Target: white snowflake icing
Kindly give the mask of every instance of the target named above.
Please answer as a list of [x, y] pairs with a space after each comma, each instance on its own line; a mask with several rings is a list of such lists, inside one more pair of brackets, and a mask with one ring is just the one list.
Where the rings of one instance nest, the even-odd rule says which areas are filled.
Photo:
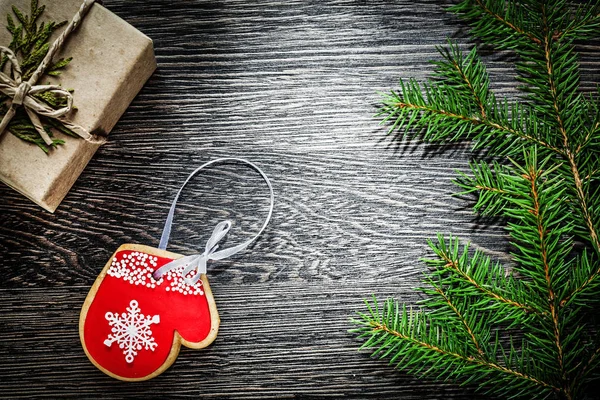
[[136, 300], [131, 300], [130, 307], [126, 307], [127, 313], [120, 314], [108, 312], [104, 315], [106, 319], [112, 327], [112, 332], [103, 343], [110, 348], [115, 341], [122, 350], [127, 363], [132, 363], [139, 350], [144, 349], [154, 351], [157, 346], [151, 331], [150, 325], [160, 323], [160, 315], [148, 316], [140, 313], [140, 309]]
[[[182, 276], [185, 265], [167, 272], [158, 280], [154, 280], [152, 273], [156, 270], [158, 258], [142, 252], [133, 252], [129, 253], [121, 253], [113, 258], [111, 266], [106, 273], [110, 276], [121, 279], [131, 284], [144, 286], [153, 289], [160, 287], [164, 284], [164, 290], [168, 292], [176, 292], [185, 295], [205, 295], [202, 286], [202, 280], [198, 280], [195, 284], [189, 285], [187, 284]], [[192, 271], [185, 277], [190, 278], [196, 273]]]

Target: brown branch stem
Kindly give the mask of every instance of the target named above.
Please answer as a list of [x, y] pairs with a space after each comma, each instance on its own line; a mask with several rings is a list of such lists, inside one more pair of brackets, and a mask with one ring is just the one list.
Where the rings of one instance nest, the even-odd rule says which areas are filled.
[[[544, 51], [550, 91], [559, 131], [563, 140], [563, 154], [567, 160], [574, 180], [576, 195], [580, 205], [583, 218], [590, 235], [590, 241], [597, 254], [600, 253], [600, 242], [598, 236], [587, 202], [583, 188], [583, 184], [575, 156], [577, 155], [571, 149], [571, 144], [561, 115], [561, 111], [559, 105], [556, 84], [554, 77], [554, 70], [551, 57], [551, 52], [552, 48], [546, 21], [545, 16], [545, 6], [544, 9], [544, 22], [546, 25], [546, 34], [544, 40]], [[593, 281], [600, 275], [600, 268], [598, 268], [582, 285], [575, 289], [561, 301], [560, 305], [566, 304], [573, 296], [582, 291]]]
[[453, 113], [447, 111], [425, 106], [401, 102], [397, 102], [392, 105], [398, 108], [408, 108], [445, 116], [449, 118], [459, 119], [473, 124], [474, 125], [483, 125], [493, 129], [509, 133], [518, 137], [535, 143], [552, 151], [562, 155], [562, 150], [547, 143], [524, 132], [518, 131], [510, 127], [485, 119], [476, 118]]
[[512, 23], [496, 13], [495, 13], [485, 6], [481, 0], [476, 0], [476, 2], [481, 8], [485, 13], [491, 16], [512, 30], [521, 35], [525, 36], [538, 45], [541, 45], [541, 40], [533, 35], [533, 34], [522, 29], [518, 27]]
[[[559, 324], [558, 307], [556, 303], [556, 295], [554, 291], [553, 284], [551, 277], [550, 265], [548, 259], [547, 240], [546, 229], [544, 226], [537, 183], [538, 175], [533, 166], [532, 166], [525, 177], [529, 182], [531, 186], [531, 193], [533, 201], [533, 208], [531, 211], [536, 218], [536, 222], [540, 244], [541, 256], [541, 260], [543, 264], [544, 274], [548, 292], [548, 301], [552, 323], [555, 344], [558, 354], [558, 363], [563, 381], [566, 382], [566, 375], [564, 365], [564, 357]], [[571, 398], [569, 392], [565, 387], [564, 391], [567, 398]]]
[[458, 317], [463, 325], [478, 353], [480, 358], [487, 361], [487, 358], [476, 337], [472, 329], [462, 314], [456, 307], [452, 302], [440, 288], [435, 287], [436, 292], [443, 298], [446, 303]]
[[485, 120], [487, 116], [485, 110], [485, 106], [482, 100], [480, 99], [471, 82], [466, 75], [461, 67], [456, 61], [452, 60], [452, 63], [461, 76], [461, 77], [467, 85], [477, 104], [480, 110], [481, 117]]
[[496, 192], [494, 193], [508, 194], [508, 192], [504, 190], [497, 188], [479, 185], [475, 185], [475, 188], [481, 191]]
[[592, 244], [597, 252], [600, 252], [600, 244], [587, 203], [585, 194], [583, 190], [583, 184], [575, 157], [571, 147], [559, 104], [556, 83], [554, 77], [554, 68], [552, 63], [551, 54], [552, 48], [548, 30], [548, 25], [545, 12], [545, 5], [542, 10], [544, 23], [546, 27], [546, 33], [544, 37], [544, 53], [546, 64], [550, 93], [552, 97], [555, 114], [559, 130], [563, 140], [563, 154], [566, 158], [569, 164], [574, 180], [576, 193], [582, 209], [583, 217], [589, 231]]
[[587, 24], [588, 24], [596, 20], [600, 19], [600, 14], [596, 14], [587, 19], [583, 20], [579, 24], [566, 29], [564, 31], [556, 33], [553, 37], [555, 40], [559, 40], [564, 36], [568, 34], [572, 31], [579, 29]]
[[558, 391], [559, 389], [551, 384], [536, 378], [520, 372], [495, 363], [471, 357], [469, 357], [434, 346], [428, 343], [417, 340], [387, 327], [386, 325], [372, 321], [370, 324], [373, 328], [373, 332], [382, 331], [387, 333], [400, 339], [408, 341], [414, 344], [446, 356], [450, 356], [458, 360], [474, 365], [478, 365], [483, 367], [487, 367], [496, 371], [511, 375], [515, 377], [527, 380], [536, 384], [542, 386]]
[[592, 354], [591, 356], [580, 371], [578, 375], [579, 380], [580, 379], [585, 376], [586, 372], [587, 372], [594, 362], [600, 355], [600, 347], [598, 347]]
[[488, 289], [483, 285], [478, 282], [470, 276], [460, 269], [458, 263], [454, 260], [448, 255], [442, 252], [441, 256], [447, 264], [445, 266], [446, 268], [450, 268], [464, 279], [474, 286], [475, 288], [491, 297], [495, 300], [512, 306], [520, 309], [526, 312], [534, 313], [540, 315], [546, 315], [546, 312], [541, 312], [536, 309], [532, 307], [504, 297]]

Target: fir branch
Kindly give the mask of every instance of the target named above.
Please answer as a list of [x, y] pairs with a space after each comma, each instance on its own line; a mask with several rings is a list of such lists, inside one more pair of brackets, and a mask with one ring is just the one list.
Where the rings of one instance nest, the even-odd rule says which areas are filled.
[[569, 284], [565, 288], [564, 293], [561, 297], [560, 307], [567, 307], [574, 303], [578, 306], [589, 307], [597, 301], [594, 297], [600, 290], [600, 264], [597, 259], [594, 261], [585, 248], [583, 252], [575, 262], [576, 266], [569, 277]]
[[[469, 248], [467, 244], [461, 251], [459, 241], [451, 236], [446, 240], [442, 235], [438, 235], [438, 242], [428, 241], [429, 246], [440, 259], [422, 259], [425, 263], [437, 270], [436, 276], [448, 271], [452, 273], [451, 279], [457, 279], [467, 284], [471, 291], [465, 287], [461, 287], [463, 294], [482, 295], [481, 300], [486, 309], [493, 309], [497, 311], [496, 317], [502, 317], [495, 322], [504, 322], [508, 320], [515, 320], [520, 321], [532, 314], [545, 315], [546, 313], [538, 303], [534, 302], [528, 304], [527, 300], [531, 297], [527, 289], [516, 280], [511, 277], [505, 277], [505, 271], [500, 265], [492, 263], [490, 258], [477, 251], [470, 257]], [[507, 296], [508, 292], [513, 296]]]
[[[527, 271], [534, 282], [543, 276], [546, 291], [544, 295], [547, 299], [552, 326], [553, 340], [556, 347], [556, 355], [555, 359], [558, 363], [561, 382], [565, 385], [568, 381], [565, 370], [564, 353], [561, 323], [558, 314], [558, 302], [554, 288], [557, 284], [556, 279], [556, 270], [566, 267], [562, 263], [572, 246], [570, 241], [560, 241], [564, 234], [568, 232], [568, 227], [559, 226], [566, 215], [559, 215], [562, 210], [560, 199], [563, 191], [553, 183], [545, 182], [550, 187], [543, 190], [540, 181], [548, 171], [542, 173], [543, 166], [537, 167], [537, 155], [533, 152], [531, 157], [527, 157], [528, 163], [522, 170], [522, 177], [530, 186], [530, 194], [531, 204], [527, 204], [525, 210], [527, 214], [521, 216], [525, 218], [529, 217], [534, 220], [532, 225], [537, 229], [537, 237], [532, 238], [521, 225], [517, 228], [516, 224], [525, 225], [522, 220], [511, 224], [509, 229], [511, 233], [522, 244], [514, 246], [523, 253], [515, 258], [523, 265], [537, 265], [544, 272], [532, 271]], [[524, 262], [523, 256], [530, 259], [540, 256], [539, 264]], [[564, 388], [565, 395], [568, 399], [572, 398], [568, 390]]]
[[[594, 337], [599, 327], [591, 316], [600, 302], [600, 249], [598, 231], [600, 204], [600, 94], [588, 96], [579, 92], [579, 65], [574, 41], [600, 36], [600, 4], [576, 6], [564, 0], [462, 0], [451, 9], [469, 21], [474, 35], [501, 49], [512, 49], [519, 57], [516, 67], [525, 97], [518, 101], [497, 100], [489, 88], [489, 77], [475, 49], [465, 54], [452, 42], [439, 50], [442, 60], [436, 61], [433, 79], [421, 84], [413, 80], [400, 80], [400, 90], [384, 96], [379, 116], [392, 125], [389, 131], [422, 136], [423, 140], [441, 142], [472, 140], [475, 148], [485, 148], [484, 159], [471, 163], [471, 175], [461, 174], [456, 181], [463, 195], [476, 194], [475, 212], [501, 217], [507, 223], [514, 265], [510, 273], [479, 251], [471, 252], [451, 236], [429, 243], [436, 257], [425, 261], [429, 267], [425, 280], [428, 286], [419, 290], [427, 295], [418, 312], [408, 310], [389, 300], [383, 310], [368, 305], [369, 314], [362, 314], [356, 330], [376, 356], [389, 357], [394, 364], [406, 366], [409, 371], [476, 384], [495, 395], [524, 398], [554, 395], [560, 399], [582, 399], [588, 383], [600, 378], [600, 342]], [[508, 163], [488, 160], [490, 155], [508, 157]], [[512, 330], [523, 338], [517, 346]], [[498, 336], [507, 326], [512, 332]]]
[[[500, 15], [503, 10], [501, 8], [496, 11], [492, 11], [492, 6], [496, 6], [497, 9], [502, 5], [498, 2], [488, 1], [488, 4], [486, 4], [481, 0], [476, 0], [477, 5], [481, 8], [482, 12], [486, 14], [490, 17], [495, 20], [500, 24], [506, 27], [509, 32], [513, 32], [519, 35], [527, 38], [537, 45], [541, 44], [540, 39], [530, 32], [528, 32], [523, 28], [518, 27], [515, 22], [510, 22], [507, 18]], [[506, 10], [518, 10], [515, 3], [513, 1], [513, 7], [507, 7]], [[517, 17], [522, 20], [524, 18], [520, 15]]]
[[[392, 91], [391, 95], [384, 100], [385, 107], [375, 116], [389, 114], [381, 123], [387, 122], [390, 117], [396, 117], [396, 123], [390, 128], [389, 133], [404, 128], [407, 132], [414, 125], [427, 129], [423, 138], [428, 141], [438, 141], [443, 140], [454, 141], [465, 138], [469, 138], [483, 129], [488, 128], [488, 132], [498, 131], [500, 137], [510, 136], [538, 144], [556, 153], [561, 153], [560, 149], [549, 144], [544, 141], [516, 128], [488, 120], [452, 112], [426, 104], [405, 102], [399, 95]], [[433, 124], [438, 122], [446, 125], [429, 129]], [[399, 84], [404, 88], [403, 81]], [[421, 102], [425, 103], [425, 99]]]
[[[41, 150], [48, 154], [51, 149], [56, 147], [56, 146], [64, 144], [64, 141], [60, 139], [52, 139], [52, 145], [50, 146], [46, 145], [46, 144], [37, 131], [32, 131], [28, 125], [16, 125], [11, 128], [11, 133], [20, 139], [34, 144], [38, 146]], [[46, 132], [51, 136], [51, 131], [46, 128]]]
[[[569, 126], [565, 124], [565, 118], [564, 114], [567, 107], [576, 95], [578, 76], [576, 72], [577, 65], [575, 56], [567, 54], [561, 58], [562, 63], [567, 65], [567, 67], [562, 66], [560, 75], [555, 71], [557, 70], [552, 54], [553, 47], [556, 52], [561, 48], [561, 45], [554, 45], [551, 28], [548, 19], [548, 6], [542, 1], [541, 10], [543, 23], [544, 39], [544, 56], [546, 64], [547, 79], [554, 112], [559, 131], [562, 137], [563, 141], [564, 154], [568, 161], [573, 177], [577, 198], [581, 205], [581, 213], [589, 231], [590, 240], [596, 251], [600, 254], [600, 243], [594, 219], [589, 209], [587, 197], [583, 189], [583, 184], [573, 150], [573, 146], [570, 139], [571, 136], [567, 130]], [[557, 77], [563, 80], [561, 93], [567, 93], [559, 97], [557, 85]], [[571, 110], [574, 114], [577, 110]]]
[[[527, 365], [529, 361], [512, 350], [504, 361], [509, 361], [508, 365], [470, 355], [462, 343], [453, 341], [451, 335], [445, 334], [441, 327], [445, 325], [442, 321], [437, 321], [426, 313], [410, 311], [392, 299], [388, 299], [380, 311], [378, 302], [374, 296], [372, 305], [365, 300], [369, 314], [359, 313], [360, 318], [352, 321], [360, 326], [352, 331], [367, 339], [361, 348], [371, 349], [374, 355], [384, 358], [393, 354], [390, 362], [416, 373], [435, 376], [439, 379], [452, 377], [463, 374], [475, 379], [480, 378], [488, 379], [493, 375], [495, 384], [486, 391], [490, 394], [502, 395], [513, 390], [533, 390], [541, 397], [559, 389], [548, 381], [510, 367], [511, 364]], [[505, 385], [509, 383], [513, 385], [509, 388]]]
[[[559, 41], [556, 29], [563, 25], [568, 26], [571, 14], [566, 11], [564, 1], [559, 0], [535, 2], [531, 5], [510, 1], [507, 13], [522, 21], [525, 20], [524, 14], [539, 15], [538, 19], [534, 18], [530, 25], [537, 26], [540, 32], [534, 46], [519, 40], [513, 42], [506, 39], [506, 22], [495, 16], [491, 9], [500, 7], [500, 3], [493, 0], [466, 0], [451, 9], [461, 15], [472, 24], [473, 34], [485, 41], [501, 48], [511, 48], [519, 54], [523, 61], [517, 64], [517, 70], [520, 74], [520, 80], [530, 87], [523, 87], [531, 96], [542, 116], [541, 122], [553, 124], [560, 133], [561, 143], [537, 143], [548, 148], [552, 148], [567, 159], [575, 185], [576, 198], [582, 205], [581, 212], [589, 233], [589, 238], [596, 250], [600, 252], [600, 244], [594, 217], [589, 210], [575, 151], [580, 148], [586, 139], [574, 144], [573, 140], [583, 128], [579, 122], [583, 119], [586, 110], [585, 103], [577, 92], [579, 80], [578, 65], [573, 42], [578, 37], [573, 35], [563, 35]], [[597, 28], [592, 17], [589, 17], [590, 29]], [[560, 68], [556, 68], [555, 64], [558, 59], [560, 63]], [[552, 8], [551, 23], [548, 14]], [[571, 118], [564, 115], [567, 109]], [[497, 21], [491, 22], [489, 17]], [[488, 18], [482, 18], [486, 14]]]
[[441, 287], [430, 281], [430, 283], [435, 289], [436, 294], [442, 298], [443, 300], [456, 316], [459, 320], [463, 327], [466, 333], [470, 339], [478, 354], [478, 358], [482, 359], [482, 360], [487, 358], [485, 353], [480, 342], [475, 333], [475, 329], [472, 325], [463, 314], [463, 313], [455, 303], [444, 291]]
[[513, 0], [502, 2], [491, 0], [465, 0], [449, 8], [453, 12], [472, 22], [472, 33], [485, 41], [506, 49], [512, 49], [520, 47], [540, 46], [541, 40], [531, 27], [536, 22], [531, 20], [533, 14], [527, 2], [521, 2]]
[[555, 34], [554, 37], [557, 41], [564, 37], [574, 37], [580, 40], [583, 39], [591, 39], [598, 36], [600, 29], [600, 5], [596, 5], [591, 8], [582, 6], [578, 8], [570, 24], [562, 31]]
[[513, 176], [516, 174], [507, 167], [501, 165], [497, 162], [493, 162], [493, 169], [487, 162], [473, 162], [470, 164], [472, 176], [459, 172], [459, 177], [453, 182], [458, 186], [462, 188], [462, 192], [457, 193], [457, 195], [466, 195], [477, 192], [477, 201], [474, 206], [474, 211], [483, 215], [496, 216], [500, 216], [504, 217], [508, 215], [508, 210], [516, 200], [522, 199], [522, 195], [515, 186]]
[[435, 74], [443, 82], [451, 87], [465, 92], [464, 100], [469, 101], [473, 101], [474, 105], [479, 109], [479, 116], [482, 120], [486, 120], [488, 104], [495, 103], [495, 98], [488, 98], [492, 95], [489, 90], [489, 78], [486, 70], [482, 63], [477, 59], [477, 53], [475, 48], [465, 56], [455, 44], [448, 40], [448, 48], [438, 47], [437, 49], [444, 59], [443, 61], [433, 62], [437, 67]]
[[586, 362], [582, 365], [580, 370], [577, 376], [577, 380], [574, 381], [574, 383], [580, 383], [579, 381], [583, 380], [587, 373], [592, 370], [598, 367], [598, 365], [600, 362], [600, 347], [597, 347], [592, 353]]
[[451, 51], [438, 50], [449, 61], [437, 63], [436, 77], [445, 79], [443, 82], [430, 81], [422, 85], [413, 80], [406, 82], [400, 80], [400, 93], [393, 91], [384, 96], [384, 105], [376, 116], [385, 116], [381, 124], [394, 120], [388, 132], [399, 131], [408, 132], [413, 126], [424, 129], [423, 139], [429, 141], [453, 141], [467, 139], [472, 139], [478, 147], [495, 146], [503, 155], [518, 154], [522, 152], [522, 141], [539, 145], [557, 154], [562, 154], [562, 149], [551, 143], [553, 135], [550, 129], [539, 124], [539, 118], [529, 106], [512, 103], [498, 103], [488, 89], [489, 83], [485, 69], [479, 61], [475, 62], [476, 53], [473, 51], [466, 57], [454, 46], [450, 43]]

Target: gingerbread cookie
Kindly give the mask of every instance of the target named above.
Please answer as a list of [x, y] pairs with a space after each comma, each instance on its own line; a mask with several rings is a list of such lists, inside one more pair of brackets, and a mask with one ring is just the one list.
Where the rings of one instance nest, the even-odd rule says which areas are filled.
[[[108, 375], [124, 381], [141, 381], [155, 377], [167, 369], [177, 358], [181, 345], [196, 349], [204, 348], [215, 340], [220, 322], [218, 313], [206, 275], [207, 263], [212, 260], [221, 260], [241, 251], [258, 238], [268, 224], [272, 215], [274, 200], [273, 189], [266, 175], [255, 165], [243, 159], [231, 158], [222, 158], [204, 164], [191, 173], [176, 195], [169, 212], [158, 248], [133, 244], [125, 244], [118, 248], [99, 275], [92, 287], [83, 305], [80, 317], [79, 332], [84, 351], [93, 364]], [[270, 208], [262, 228], [254, 237], [236, 246], [218, 250], [220, 241], [225, 237], [232, 226], [230, 221], [220, 222], [214, 229], [202, 254], [184, 256], [166, 251], [177, 201], [182, 190], [192, 177], [204, 168], [217, 162], [237, 162], [249, 165], [260, 173], [270, 189]]]

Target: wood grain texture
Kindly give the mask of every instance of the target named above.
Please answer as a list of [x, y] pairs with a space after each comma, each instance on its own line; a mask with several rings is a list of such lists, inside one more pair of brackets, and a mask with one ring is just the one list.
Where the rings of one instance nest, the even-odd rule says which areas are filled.
[[[418, 259], [428, 254], [425, 240], [440, 232], [451, 232], [507, 262], [506, 236], [501, 227], [473, 218], [468, 201], [450, 196], [455, 170], [466, 170], [469, 153], [466, 143], [449, 149], [388, 138], [372, 117], [379, 101], [376, 92], [395, 86], [399, 77], [424, 78], [431, 69], [428, 60], [436, 57], [435, 46], [452, 36], [464, 48], [471, 46], [462, 24], [444, 11], [442, 1], [359, 1], [355, 0], [293, 1], [106, 0], [105, 6], [154, 39], [158, 68], [53, 216], [43, 211], [6, 187], [0, 187], [0, 276], [0, 398], [162, 397], [227, 398], [474, 399], [473, 390], [411, 377], [357, 350], [360, 343], [348, 332], [350, 316], [362, 308], [361, 299], [375, 293], [382, 298], [392, 295], [412, 304], [418, 299], [411, 288], [418, 285], [425, 266]], [[222, 320], [219, 336], [213, 345], [202, 351], [184, 349], [171, 369], [148, 383], [120, 383], [102, 374], [87, 360], [79, 343], [77, 324], [81, 303], [107, 259], [122, 242], [156, 246], [171, 199], [186, 176], [201, 163], [220, 156], [246, 157], [261, 166], [274, 183], [276, 202], [272, 223], [252, 248], [228, 260], [210, 264], [209, 277]], [[236, 222], [228, 241], [231, 245], [257, 231], [268, 208], [266, 187], [255, 173], [233, 164], [212, 168], [191, 183], [181, 199], [169, 250], [187, 255], [200, 249], [216, 223], [228, 217]], [[498, 96], [515, 95], [511, 54], [503, 53], [485, 57]], [[582, 46], [583, 88], [590, 91], [599, 80], [598, 44]]]

